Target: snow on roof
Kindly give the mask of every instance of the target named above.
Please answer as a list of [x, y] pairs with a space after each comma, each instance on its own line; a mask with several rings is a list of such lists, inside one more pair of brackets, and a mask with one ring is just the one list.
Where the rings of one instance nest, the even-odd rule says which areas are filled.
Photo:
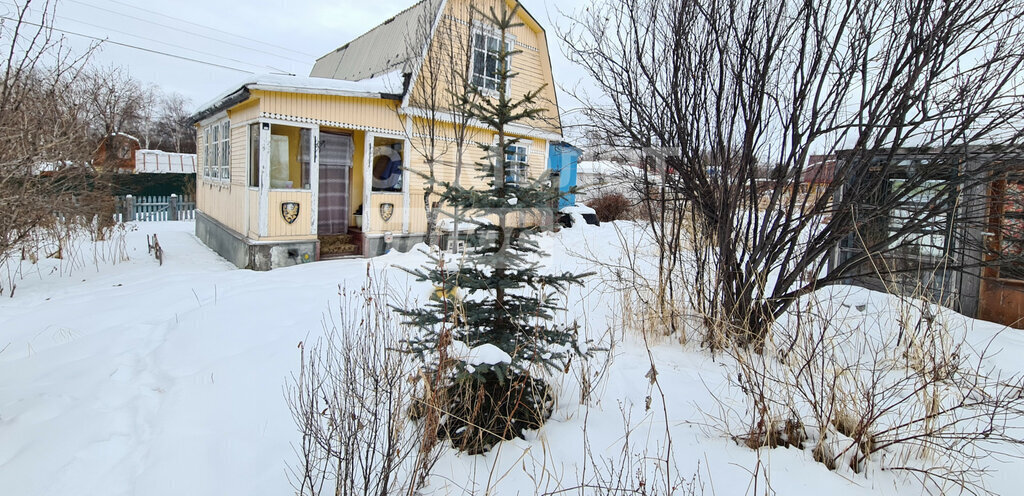
[[121, 132], [115, 132], [108, 135], [111, 137], [121, 137], [129, 139], [134, 141], [137, 143], [141, 143], [139, 139], [129, 134]]
[[198, 114], [208, 109], [216, 107], [227, 100], [241, 89], [277, 91], [326, 95], [380, 98], [382, 94], [399, 94], [403, 93], [404, 78], [400, 71], [393, 71], [380, 76], [356, 81], [315, 77], [309, 77], [274, 74], [259, 74], [249, 76], [215, 98], [199, 106], [193, 114]]
[[629, 166], [611, 161], [580, 161], [577, 166], [577, 174], [596, 174], [609, 175], [622, 173]]
[[64, 165], [59, 163], [53, 162], [39, 162], [34, 164], [33, 165], [33, 175], [39, 175], [43, 173], [50, 172], [55, 172], [59, 170]]
[[171, 153], [158, 150], [137, 150], [135, 157], [135, 173], [169, 173], [192, 174], [196, 174], [196, 154]]

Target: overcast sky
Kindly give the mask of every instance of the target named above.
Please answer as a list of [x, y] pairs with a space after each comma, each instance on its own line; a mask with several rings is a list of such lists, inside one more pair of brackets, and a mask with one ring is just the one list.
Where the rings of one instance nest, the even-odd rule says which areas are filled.
[[[59, 0], [55, 25], [58, 29], [108, 40], [93, 57], [95, 64], [125, 66], [135, 79], [157, 85], [164, 91], [182, 93], [198, 106], [246, 77], [246, 71], [258, 73], [281, 72], [307, 76], [315, 59], [342, 45], [413, 4], [416, 0], [178, 0], [162, 2], [142, 0]], [[522, 0], [523, 5], [546, 28], [556, 84], [571, 85], [580, 79], [580, 72], [564, 58], [554, 24], [566, 25], [570, 20], [558, 11], [571, 12], [588, 3], [584, 0]], [[74, 46], [83, 51], [93, 39], [64, 32]], [[579, 106], [560, 90], [559, 103], [564, 111]], [[125, 44], [196, 60], [202, 63], [121, 46], [114, 43]], [[10, 13], [12, 0], [0, 0], [6, 12]]]

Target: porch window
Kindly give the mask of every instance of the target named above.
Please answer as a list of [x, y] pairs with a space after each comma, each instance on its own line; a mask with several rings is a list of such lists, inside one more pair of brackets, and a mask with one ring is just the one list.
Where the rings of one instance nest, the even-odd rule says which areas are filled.
[[404, 142], [398, 139], [375, 137], [372, 161], [372, 192], [403, 192]]
[[211, 143], [212, 131], [210, 127], [207, 127], [204, 131], [203, 142], [204, 146], [203, 155], [203, 177], [208, 179], [211, 175], [211, 164], [212, 160], [211, 151]]
[[258, 188], [260, 184], [259, 159], [260, 154], [259, 150], [260, 144], [260, 127], [259, 123], [253, 123], [248, 126], [248, 159], [249, 181], [249, 186]]
[[275, 124], [271, 126], [270, 155], [270, 188], [275, 189], [310, 189], [311, 137], [308, 129]]
[[209, 148], [211, 157], [210, 164], [210, 179], [216, 179], [219, 177], [219, 159], [220, 155], [219, 151], [220, 139], [220, 125], [215, 123], [212, 127], [212, 141]]
[[203, 175], [205, 179], [228, 181], [230, 177], [230, 121], [225, 119], [206, 126], [204, 131], [203, 156], [204, 160]]
[[221, 123], [220, 162], [220, 179], [226, 181], [230, 181], [230, 122], [226, 120]]
[[[499, 33], [477, 26], [473, 34], [472, 61], [472, 83], [478, 88], [491, 92], [497, 92], [499, 83], [498, 71], [501, 69], [499, 59], [501, 38]], [[506, 40], [506, 52], [511, 52], [514, 46], [514, 41]], [[511, 55], [506, 55], [506, 63], [511, 63]]]

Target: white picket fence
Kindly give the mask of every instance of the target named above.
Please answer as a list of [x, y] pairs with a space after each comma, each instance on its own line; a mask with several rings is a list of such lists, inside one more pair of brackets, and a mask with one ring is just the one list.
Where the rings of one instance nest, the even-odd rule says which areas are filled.
[[152, 196], [136, 196], [128, 195], [119, 199], [119, 207], [115, 219], [120, 222], [129, 221], [147, 222], [154, 221], [185, 220], [191, 220], [195, 218], [195, 201], [188, 195]]

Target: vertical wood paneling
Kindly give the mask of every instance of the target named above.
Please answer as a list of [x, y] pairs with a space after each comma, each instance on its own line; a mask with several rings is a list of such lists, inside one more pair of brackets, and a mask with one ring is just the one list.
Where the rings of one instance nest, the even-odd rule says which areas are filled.
[[242, 124], [245, 121], [249, 121], [258, 118], [260, 110], [258, 98], [251, 98], [227, 111], [229, 119], [234, 123]]
[[248, 144], [248, 137], [247, 124], [236, 125], [232, 124], [230, 144], [231, 184], [244, 187], [246, 183]]
[[[402, 215], [401, 210], [403, 197], [401, 193], [371, 193], [371, 207], [368, 213], [364, 208], [364, 225], [369, 216], [370, 222], [369, 227], [370, 231], [363, 231], [376, 233], [389, 232], [401, 234], [402, 230]], [[380, 213], [380, 205], [383, 203], [390, 203], [394, 204], [394, 211], [391, 218], [387, 221], [384, 221]]]
[[[312, 236], [311, 229], [311, 193], [307, 191], [269, 191], [269, 200], [268, 238], [306, 236]], [[281, 212], [281, 204], [287, 202], [297, 202], [300, 206], [298, 218], [289, 225], [284, 219]]]
[[403, 134], [403, 128], [396, 109], [398, 102], [392, 100], [335, 96], [258, 91], [261, 100], [260, 107], [261, 112], [359, 125], [388, 130], [398, 134]]
[[245, 198], [244, 188], [233, 185], [221, 185], [210, 183], [199, 182], [196, 187], [197, 201], [197, 209], [240, 234], [245, 231], [244, 205]]
[[247, 190], [246, 194], [248, 203], [248, 231], [247, 235], [249, 238], [256, 239], [259, 237], [259, 190]]
[[[540, 89], [540, 98], [546, 111], [542, 117], [525, 122], [533, 127], [553, 132], [560, 133], [560, 127], [554, 83], [550, 69], [549, 54], [544, 32], [528, 18], [525, 12], [519, 11], [521, 25], [513, 28], [510, 34], [514, 36], [520, 53], [512, 57], [512, 68], [518, 75], [509, 83], [512, 94], [519, 95]], [[452, 62], [450, 52], [470, 54], [471, 50], [467, 43], [470, 28], [468, 20], [472, 17], [479, 21], [479, 14], [470, 15], [469, 0], [451, 0], [447, 3], [446, 12], [437, 29], [419, 77], [412, 91], [410, 106], [423, 108], [429, 93], [448, 86], [447, 77], [451, 76], [447, 68]], [[486, 13], [492, 7], [498, 12], [505, 0], [472, 0], [475, 6]], [[437, 76], [430, 76], [431, 67], [437, 72]], [[460, 21], [452, 21], [453, 16]], [[455, 49], [450, 48], [454, 43]]]

